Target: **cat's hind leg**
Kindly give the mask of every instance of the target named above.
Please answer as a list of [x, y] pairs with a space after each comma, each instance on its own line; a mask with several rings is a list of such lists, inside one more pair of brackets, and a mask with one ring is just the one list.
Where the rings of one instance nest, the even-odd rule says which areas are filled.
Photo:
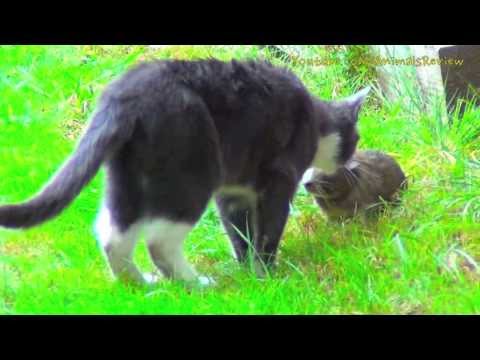
[[218, 194], [216, 197], [216, 203], [220, 213], [221, 220], [231, 242], [236, 259], [243, 264], [248, 258], [249, 251], [253, 249], [254, 232], [256, 224], [256, 199], [251, 199], [247, 196], [243, 196], [224, 194]]
[[165, 129], [168, 125], [168, 131], [160, 131], [155, 134], [155, 146], [149, 149], [150, 160], [144, 172], [146, 180], [143, 186], [145, 197], [145, 211], [148, 219], [145, 226], [147, 245], [152, 260], [160, 271], [167, 277], [194, 283], [206, 283], [206, 278], [200, 277], [184, 256], [184, 240], [203, 213], [213, 193], [222, 181], [221, 161], [218, 134], [206, 104], [193, 92], [186, 91], [178, 94], [182, 104], [181, 111], [171, 113], [163, 118]]
[[208, 283], [207, 279], [199, 276], [193, 267], [184, 256], [184, 241], [193, 226], [191, 223], [180, 221], [173, 221], [163, 217], [148, 221], [145, 225], [145, 229], [148, 249], [151, 259], [159, 270], [167, 277], [173, 279], [182, 280], [190, 283], [199, 282], [204, 285]]
[[269, 183], [263, 191], [258, 203], [257, 210], [257, 227], [254, 244], [259, 261], [255, 263], [256, 267], [256, 271], [259, 276], [264, 276], [267, 270], [274, 265], [278, 248], [290, 211], [290, 202], [292, 201], [296, 188], [296, 184], [291, 177], [286, 176], [281, 173], [272, 173]]
[[[147, 216], [144, 227], [147, 246], [151, 259], [164, 276], [168, 278], [185, 281], [189, 283], [196, 283], [205, 284], [206, 279], [199, 276], [195, 270], [186, 259], [184, 253], [184, 243], [187, 236], [202, 215], [210, 199], [215, 187], [215, 181], [207, 174], [197, 173], [189, 166], [186, 170], [174, 169], [166, 175], [160, 172], [151, 175], [152, 188], [148, 189], [149, 196], [147, 202]], [[205, 166], [210, 165], [205, 162]]]
[[135, 163], [122, 153], [111, 159], [106, 165], [107, 175], [106, 194], [95, 228], [98, 239], [114, 276], [124, 282], [138, 284], [144, 284], [148, 281], [134, 264], [133, 257], [135, 246], [141, 233], [143, 223], [141, 218], [143, 198], [139, 184], [133, 167]]
[[[212, 188], [203, 184], [196, 184], [193, 178], [189, 181], [184, 177], [175, 174], [161, 183], [162, 176], [158, 176], [158, 181], [152, 181], [157, 185], [154, 190], [150, 191], [149, 214], [144, 224], [145, 236], [149, 253], [153, 262], [165, 277], [190, 283], [198, 283], [206, 285], [206, 278], [200, 277], [184, 256], [184, 243], [188, 234], [200, 218], [207, 205], [212, 193]], [[168, 189], [168, 191], [161, 190]]]
[[136, 243], [140, 234], [140, 224], [136, 223], [131, 225], [124, 229], [117, 225], [112, 218], [110, 210], [105, 206], [103, 206], [98, 217], [95, 228], [99, 242], [102, 247], [112, 272], [115, 277], [123, 282], [141, 285], [147, 282], [142, 274], [133, 262], [133, 255]]

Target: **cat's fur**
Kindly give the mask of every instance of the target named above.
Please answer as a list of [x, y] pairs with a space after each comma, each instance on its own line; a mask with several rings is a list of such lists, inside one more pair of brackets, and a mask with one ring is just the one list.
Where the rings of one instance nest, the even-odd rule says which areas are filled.
[[126, 280], [141, 282], [145, 279], [132, 262], [133, 249], [141, 231], [145, 231], [149, 251], [154, 263], [166, 276], [187, 280], [197, 279], [196, 271], [185, 260], [182, 249], [183, 240], [203, 212], [213, 194], [238, 260], [245, 261], [248, 246], [237, 230], [252, 239], [257, 259], [269, 264], [273, 262], [289, 211], [289, 204], [304, 171], [313, 165], [331, 172], [348, 160], [354, 152], [358, 138], [356, 127], [358, 113], [367, 90], [342, 101], [325, 102], [311, 96], [300, 80], [290, 71], [262, 62], [202, 60], [198, 61], [156, 61], [136, 66], [111, 84], [102, 95], [90, 124], [72, 156], [42, 191], [27, 202], [0, 207], [0, 226], [12, 228], [28, 228], [44, 222], [58, 215], [79, 193], [104, 164], [107, 176], [106, 194], [96, 227], [99, 238], [114, 274]]
[[309, 170], [302, 181], [307, 191], [313, 194], [317, 203], [330, 219], [339, 220], [349, 218], [361, 213], [368, 218], [375, 217], [383, 207], [384, 202], [397, 202], [399, 190], [407, 188], [407, 181], [404, 173], [398, 163], [390, 156], [384, 153], [376, 151], [357, 151], [352, 158], [346, 165], [339, 168], [335, 174], [331, 175], [324, 174], [320, 171]]

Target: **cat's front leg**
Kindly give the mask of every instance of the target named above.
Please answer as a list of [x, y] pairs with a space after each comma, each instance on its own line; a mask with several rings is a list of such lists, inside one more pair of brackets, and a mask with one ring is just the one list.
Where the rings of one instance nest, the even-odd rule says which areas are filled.
[[290, 202], [294, 195], [296, 187], [295, 183], [287, 177], [283, 176], [273, 176], [266, 189], [262, 192], [262, 196], [259, 198], [257, 210], [258, 215], [256, 232], [255, 236], [256, 264], [256, 271], [259, 276], [263, 276], [274, 265], [278, 248], [288, 217], [290, 209]]
[[253, 242], [253, 234], [255, 226], [255, 203], [244, 197], [221, 194], [216, 196], [216, 201], [221, 217], [222, 222], [231, 242], [236, 259], [243, 264], [247, 261], [250, 247]]

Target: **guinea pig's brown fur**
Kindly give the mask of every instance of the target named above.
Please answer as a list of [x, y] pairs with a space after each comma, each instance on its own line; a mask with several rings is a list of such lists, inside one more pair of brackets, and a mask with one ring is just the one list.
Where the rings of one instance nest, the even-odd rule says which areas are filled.
[[396, 161], [389, 155], [376, 151], [357, 151], [349, 162], [332, 175], [327, 175], [319, 171], [314, 171], [314, 175], [304, 182], [305, 189], [313, 195], [318, 204], [330, 219], [339, 219], [350, 218], [361, 212], [367, 215], [376, 214], [383, 206], [384, 202], [396, 202], [398, 199], [397, 195], [399, 190], [407, 188], [407, 181], [404, 173]]

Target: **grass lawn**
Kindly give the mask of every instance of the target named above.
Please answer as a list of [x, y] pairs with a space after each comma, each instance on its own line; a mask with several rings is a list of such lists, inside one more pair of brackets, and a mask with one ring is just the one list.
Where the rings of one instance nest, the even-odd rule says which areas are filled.
[[[335, 225], [327, 223], [314, 201], [303, 189], [299, 189], [280, 249], [278, 270], [266, 279], [258, 280], [250, 270], [240, 267], [231, 256], [230, 246], [212, 204], [186, 240], [186, 254], [199, 271], [215, 278], [217, 286], [191, 292], [180, 283], [167, 281], [148, 289], [130, 288], [112, 281], [92, 231], [102, 191], [103, 170], [88, 186], [67, 210], [53, 221], [27, 231], [0, 230], [0, 314], [371, 314], [480, 313], [480, 274], [476, 270], [476, 259], [480, 259], [480, 110], [469, 109], [461, 121], [455, 117], [450, 125], [445, 125], [436, 114], [423, 113], [411, 105], [379, 101], [373, 94], [362, 111], [359, 126], [361, 138], [359, 148], [383, 150], [395, 156], [411, 179], [401, 207], [388, 210], [376, 224], [366, 225], [357, 220]], [[0, 204], [23, 200], [36, 193], [70, 154], [104, 86], [134, 63], [147, 58], [198, 58], [213, 56], [221, 59], [270, 57], [255, 46], [178, 46], [156, 49], [138, 46], [0, 46]], [[351, 70], [349, 56], [338, 53], [322, 53], [319, 48], [311, 47], [312, 55], [336, 57], [336, 63], [322, 69], [311, 64], [289, 64], [312, 92], [326, 99], [348, 95], [369, 79], [368, 72]], [[144, 272], [153, 270], [144, 245], [141, 241], [135, 255]], [[280, 59], [272, 58], [273, 63], [282, 63]]]

